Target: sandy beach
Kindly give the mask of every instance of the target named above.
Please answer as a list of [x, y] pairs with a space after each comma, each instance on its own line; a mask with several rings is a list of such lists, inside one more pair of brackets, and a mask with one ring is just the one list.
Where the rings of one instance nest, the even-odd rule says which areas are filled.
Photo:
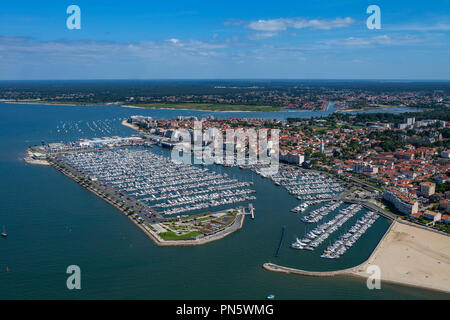
[[450, 292], [450, 237], [403, 223], [395, 222], [390, 231], [385, 237], [369, 259], [363, 264], [355, 269], [353, 274], [360, 276], [367, 277], [366, 270], [369, 265], [376, 265], [380, 267], [382, 280], [397, 283]]
[[128, 123], [127, 120], [123, 120], [121, 123], [122, 125], [130, 128], [134, 130], [138, 131], [140, 130], [138, 126]]

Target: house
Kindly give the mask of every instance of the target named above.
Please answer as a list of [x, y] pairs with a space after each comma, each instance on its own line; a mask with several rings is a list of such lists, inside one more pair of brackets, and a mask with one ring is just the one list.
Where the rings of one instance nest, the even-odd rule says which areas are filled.
[[435, 188], [436, 186], [434, 183], [430, 182], [424, 182], [420, 184], [420, 193], [425, 196], [428, 197], [432, 196], [435, 192]]
[[446, 224], [450, 224], [450, 215], [446, 215], [442, 216], [441, 222]]
[[357, 173], [361, 173], [376, 174], [379, 172], [378, 167], [372, 165], [365, 162], [355, 162], [354, 164], [353, 171]]
[[447, 181], [447, 177], [443, 175], [439, 176], [438, 176], [433, 179], [438, 183], [446, 183]]
[[415, 219], [418, 219], [423, 216], [421, 215], [424, 213], [420, 212], [416, 212], [418, 213], [414, 213], [409, 216]]
[[440, 209], [447, 213], [450, 213], [450, 203], [449, 199], [444, 199], [439, 202], [439, 209]]
[[426, 210], [423, 214], [423, 217], [429, 220], [436, 222], [440, 221], [442, 217], [441, 213], [437, 212], [433, 212], [433, 211]]

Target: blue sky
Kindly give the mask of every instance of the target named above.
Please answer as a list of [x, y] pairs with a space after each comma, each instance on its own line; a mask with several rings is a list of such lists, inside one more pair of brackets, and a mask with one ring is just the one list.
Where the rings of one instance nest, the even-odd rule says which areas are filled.
[[[2, 1], [0, 8], [0, 80], [31, 79], [99, 79], [250, 78], [345, 79], [405, 79], [450, 80], [450, 0], [414, 1], [360, 1], [336, 0], [310, 1], [302, 0], [256, 1], [236, 0], [218, 1], [132, 1], [59, 0], [23, 1]], [[382, 30], [370, 30], [366, 27], [367, 7], [374, 4], [381, 8]], [[81, 30], [68, 30], [66, 26], [67, 7], [74, 4], [81, 8]]]

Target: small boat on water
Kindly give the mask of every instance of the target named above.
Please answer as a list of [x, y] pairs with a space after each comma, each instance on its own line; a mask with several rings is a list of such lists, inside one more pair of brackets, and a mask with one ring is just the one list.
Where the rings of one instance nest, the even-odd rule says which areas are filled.
[[7, 236], [7, 234], [5, 230], [5, 228], [3, 225], [3, 230], [1, 234], [2, 237], [6, 238]]
[[273, 294], [271, 294], [267, 296], [267, 299], [270, 300], [274, 300], [275, 299], [275, 295]]

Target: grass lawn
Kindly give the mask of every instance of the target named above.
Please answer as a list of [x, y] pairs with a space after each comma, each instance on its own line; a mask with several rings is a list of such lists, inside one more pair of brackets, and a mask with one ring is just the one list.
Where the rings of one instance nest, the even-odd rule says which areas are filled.
[[184, 240], [194, 238], [202, 234], [196, 231], [181, 235], [180, 236], [173, 232], [167, 232], [158, 234], [158, 236], [167, 241], [170, 240]]

